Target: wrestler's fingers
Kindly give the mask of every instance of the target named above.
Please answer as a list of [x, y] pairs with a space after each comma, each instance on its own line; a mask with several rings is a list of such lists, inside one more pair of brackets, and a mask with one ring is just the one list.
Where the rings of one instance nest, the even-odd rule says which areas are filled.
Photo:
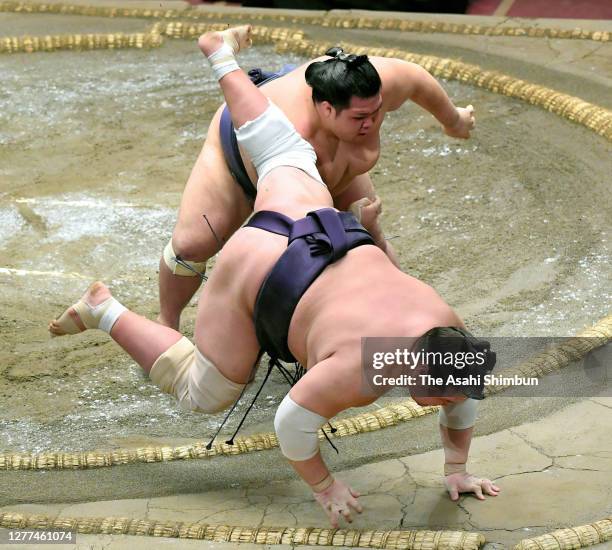
[[483, 494], [482, 488], [479, 482], [476, 482], [475, 486], [473, 487], [473, 491], [476, 496], [479, 500], [485, 500], [485, 498]]
[[377, 197], [374, 200], [366, 199], [369, 202], [361, 207], [368, 212], [374, 211], [378, 212], [379, 211], [381, 206], [381, 202], [380, 198]]
[[374, 201], [373, 204], [376, 208], [377, 213], [380, 214], [382, 211], [382, 201], [380, 197], [378, 196], [376, 196]]
[[352, 519], [350, 508], [349, 509], [348, 505], [346, 509], [339, 510], [339, 511], [347, 522], [351, 524], [353, 520]]
[[357, 200], [350, 204], [348, 210], [356, 217], [359, 222], [361, 222], [362, 214], [362, 210], [366, 207], [368, 207], [371, 203], [370, 199], [366, 197]]
[[467, 106], [466, 109], [470, 114], [471, 115], [473, 114], [474, 110], [473, 104], [472, 106], [471, 104]]
[[452, 501], [457, 501], [459, 498], [459, 493], [458, 489], [456, 485], [453, 485], [448, 487], [449, 494]]
[[351, 204], [361, 208], [369, 206], [372, 204], [372, 200], [367, 197], [363, 197], [360, 199]]
[[338, 528], [339, 524], [339, 517], [338, 508], [334, 506], [332, 506], [328, 514], [329, 519], [331, 524], [333, 528]]
[[346, 502], [348, 502], [349, 506], [353, 508], [357, 513], [361, 514], [363, 510], [363, 508], [359, 502], [355, 499], [350, 499]]
[[349, 487], [349, 491], [351, 495], [355, 498], [359, 498], [361, 496], [359, 492]]
[[486, 484], [483, 484], [483, 488], [485, 493], [492, 496], [497, 496], [500, 490], [490, 482]]

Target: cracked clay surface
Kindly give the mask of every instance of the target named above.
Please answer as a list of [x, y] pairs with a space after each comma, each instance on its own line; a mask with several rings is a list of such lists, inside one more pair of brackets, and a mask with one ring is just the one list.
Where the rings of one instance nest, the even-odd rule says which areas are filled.
[[[360, 492], [364, 512], [350, 527], [363, 530], [424, 529], [445, 529], [479, 531], [485, 535], [490, 548], [509, 547], [524, 538], [538, 535], [561, 527], [585, 524], [612, 514], [612, 444], [608, 430], [612, 422], [612, 397], [599, 397], [575, 403], [544, 418], [485, 436], [476, 435], [472, 443], [468, 468], [471, 473], [495, 480], [502, 490], [499, 496], [480, 501], [470, 496], [462, 496], [456, 504], [448, 498], [442, 482], [443, 451], [436, 450], [399, 459], [384, 460], [335, 474]], [[270, 481], [203, 493], [152, 498], [72, 504], [30, 505], [14, 505], [0, 509], [28, 513], [46, 513], [69, 517], [96, 516], [119, 516], [157, 521], [196, 522], [244, 526], [325, 527], [326, 517], [299, 481], [276, 481], [270, 471]], [[140, 537], [79, 535], [87, 548], [116, 549], [149, 547], [150, 539]], [[198, 542], [160, 538], [154, 542], [160, 547], [189, 548]], [[204, 542], [199, 547], [225, 549], [228, 545]], [[206, 464], [202, 462], [202, 476], [206, 471]]]

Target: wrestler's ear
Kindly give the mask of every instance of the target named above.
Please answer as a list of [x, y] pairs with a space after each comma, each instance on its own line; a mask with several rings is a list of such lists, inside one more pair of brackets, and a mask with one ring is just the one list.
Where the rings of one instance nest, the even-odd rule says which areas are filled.
[[318, 104], [320, 116], [325, 119], [335, 118], [336, 114], [336, 110], [335, 109], [330, 102], [326, 101], [322, 101]]

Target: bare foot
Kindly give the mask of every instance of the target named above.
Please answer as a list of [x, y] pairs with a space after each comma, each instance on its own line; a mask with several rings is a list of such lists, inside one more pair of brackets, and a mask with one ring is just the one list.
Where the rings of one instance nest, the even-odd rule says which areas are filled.
[[75, 334], [95, 327], [87, 326], [89, 319], [83, 319], [82, 316], [91, 317], [91, 312], [87, 316], [88, 311], [103, 303], [112, 297], [110, 290], [102, 282], [97, 281], [90, 286], [80, 300], [65, 310], [59, 318], [52, 321], [48, 324], [48, 329], [52, 336], [60, 336], [68, 334]]
[[199, 38], [198, 43], [201, 50], [206, 56], [210, 56], [216, 51], [225, 43], [233, 50], [235, 56], [238, 52], [251, 46], [252, 44], [252, 25], [242, 25], [244, 26], [233, 27], [223, 31], [212, 31], [204, 34]]

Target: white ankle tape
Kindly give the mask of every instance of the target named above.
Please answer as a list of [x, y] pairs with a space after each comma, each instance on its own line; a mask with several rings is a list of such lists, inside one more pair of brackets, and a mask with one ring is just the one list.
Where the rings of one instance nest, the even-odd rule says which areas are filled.
[[237, 63], [233, 49], [228, 44], [224, 43], [219, 49], [209, 56], [207, 58], [210, 64], [216, 79], [219, 80], [227, 74], [236, 70], [241, 70]]
[[110, 303], [101, 318], [99, 323], [98, 328], [110, 334], [112, 328], [122, 313], [128, 310], [119, 302], [116, 299], [112, 298]]

